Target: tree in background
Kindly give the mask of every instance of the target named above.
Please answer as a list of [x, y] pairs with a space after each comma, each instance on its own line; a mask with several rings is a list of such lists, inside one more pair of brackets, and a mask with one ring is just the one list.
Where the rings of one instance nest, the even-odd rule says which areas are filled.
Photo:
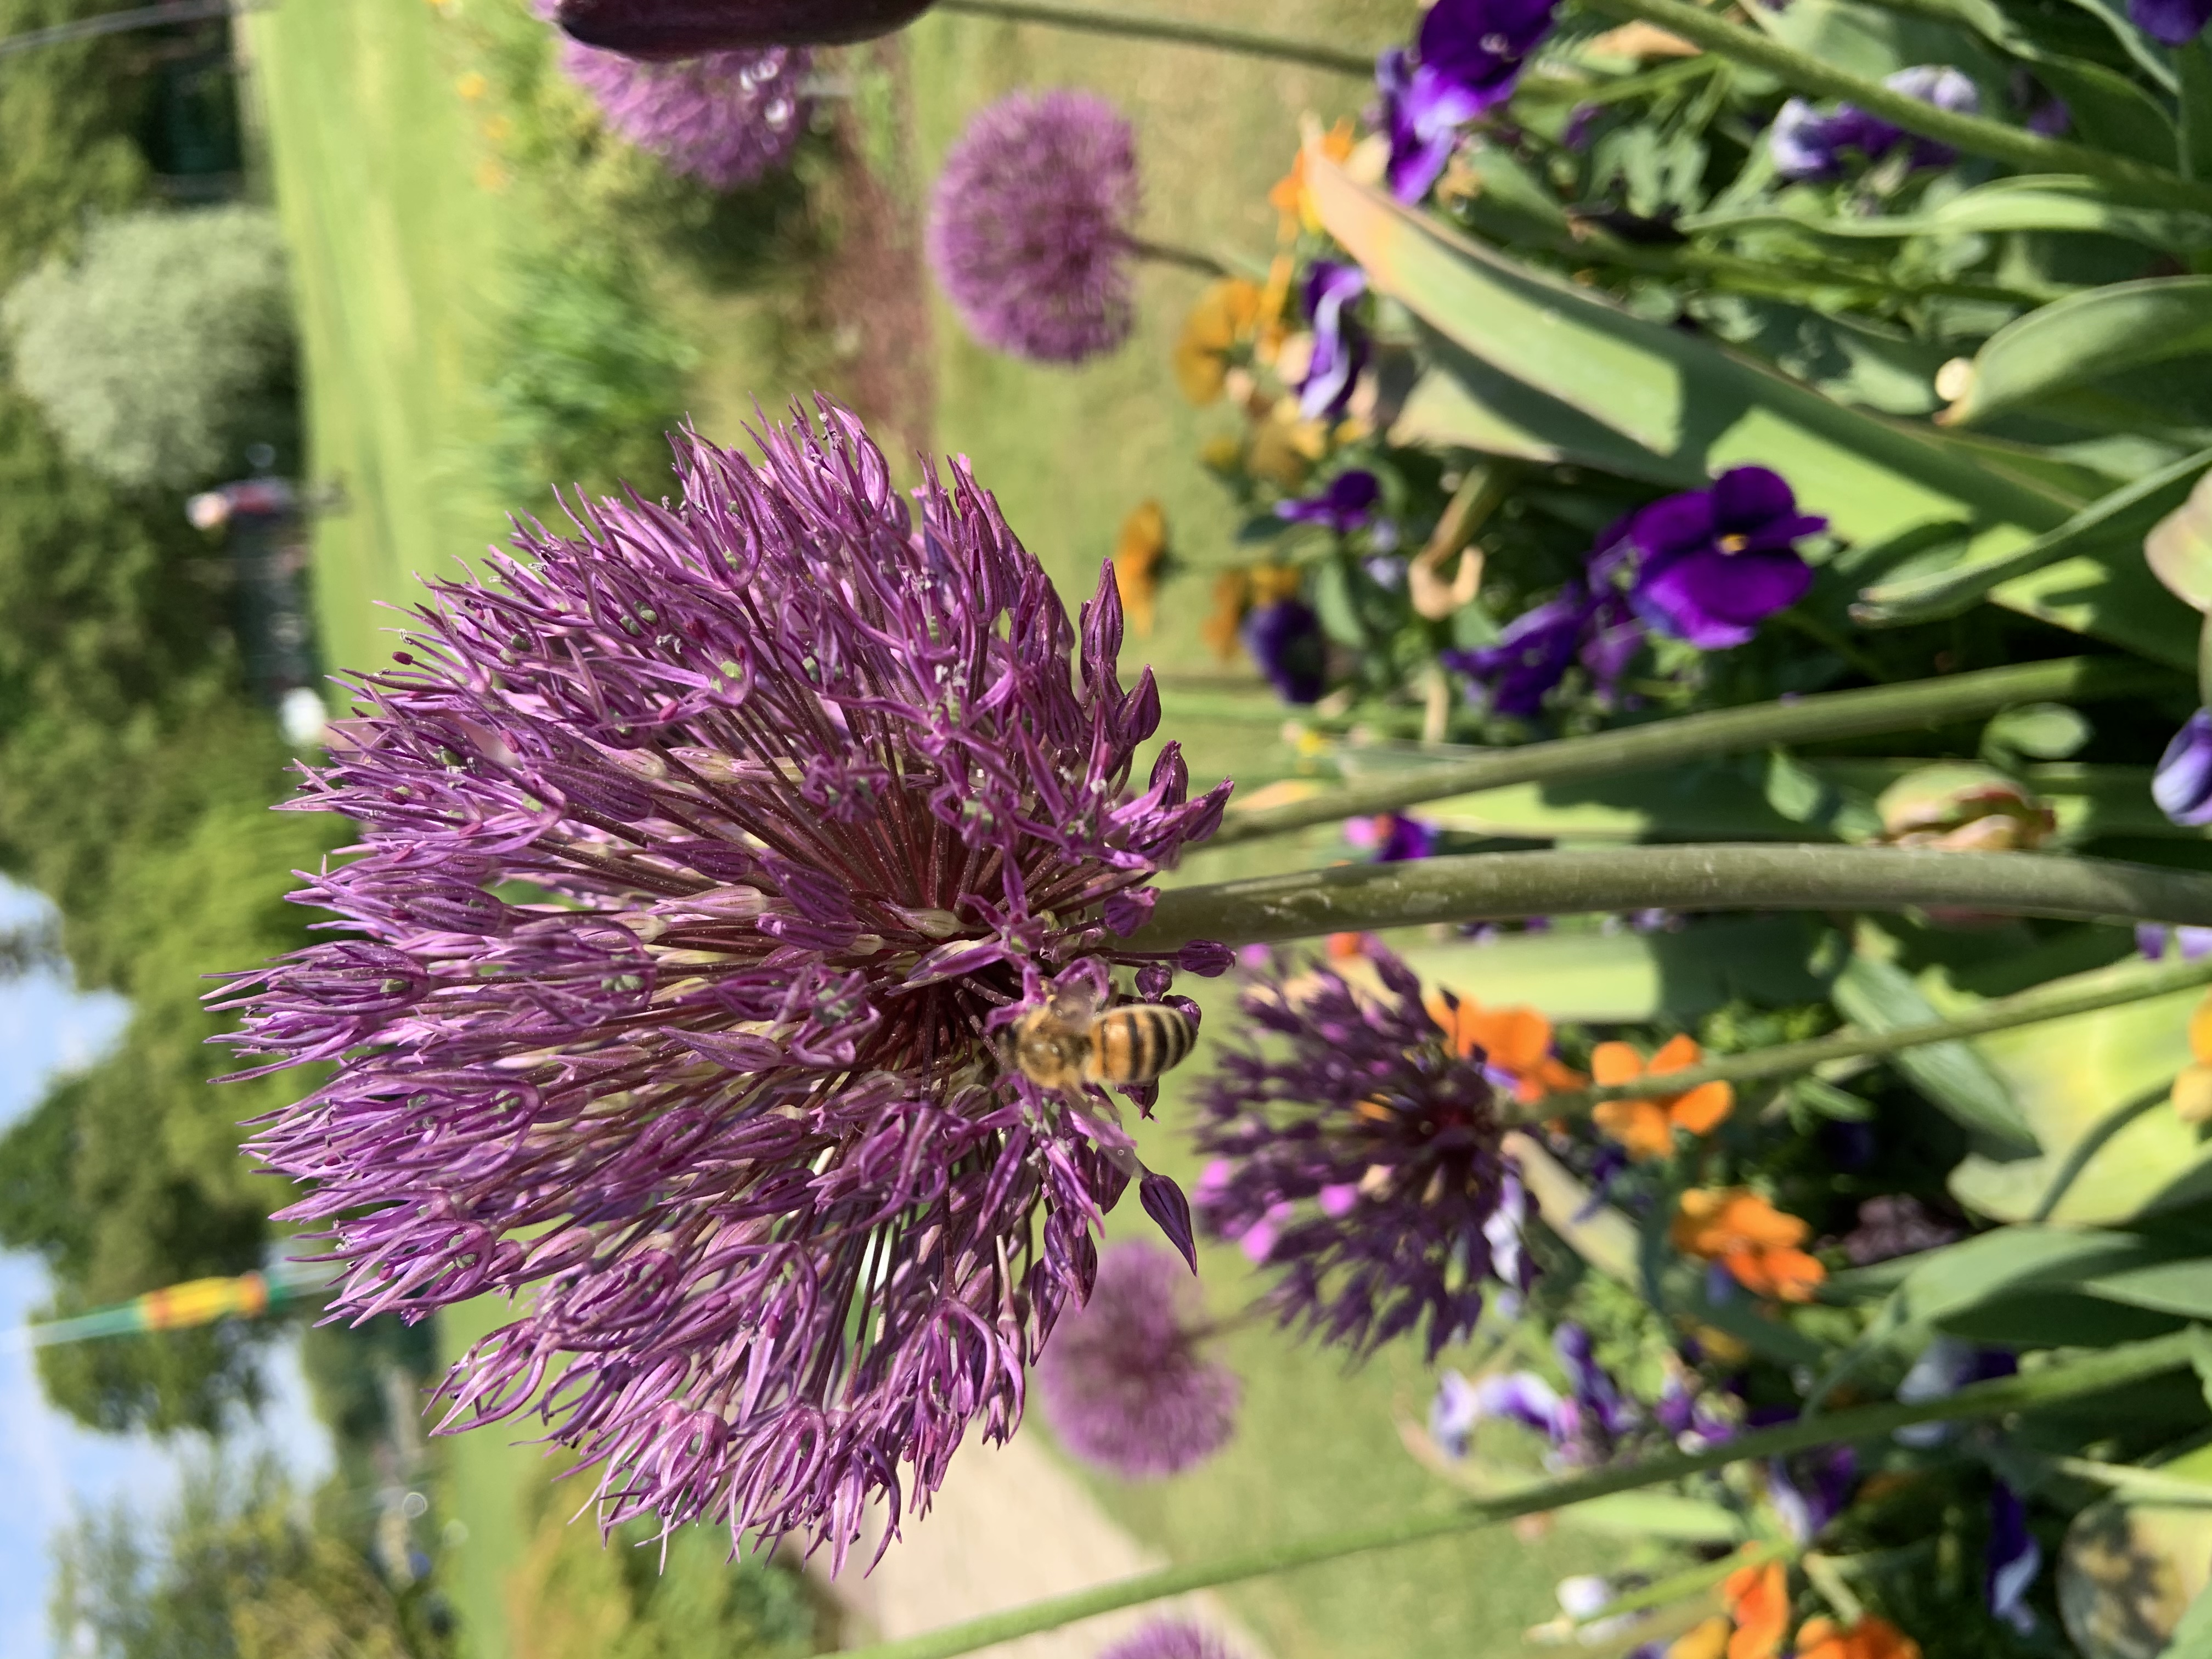
[[[125, 210], [145, 193], [150, 169], [135, 136], [144, 118], [149, 88], [144, 76], [121, 72], [130, 43], [112, 35], [0, 58], [0, 284], [3, 284], [57, 248], [67, 248], [89, 215]], [[109, 9], [104, 0], [0, 0], [0, 37], [64, 23]]]
[[12, 345], [14, 374], [79, 463], [125, 488], [182, 487], [215, 477], [255, 441], [288, 447], [296, 423], [293, 337], [282, 241], [272, 215], [262, 209], [233, 206], [185, 211], [150, 210], [93, 225], [74, 258], [46, 260], [15, 283], [0, 306], [0, 321]]
[[173, 1506], [150, 1525], [137, 1522], [125, 1508], [84, 1516], [60, 1539], [52, 1617], [58, 1650], [87, 1659], [426, 1659], [442, 1650], [405, 1599], [395, 1596], [357, 1550], [308, 1519], [307, 1509], [273, 1465], [262, 1462], [239, 1474], [206, 1465], [191, 1471]]

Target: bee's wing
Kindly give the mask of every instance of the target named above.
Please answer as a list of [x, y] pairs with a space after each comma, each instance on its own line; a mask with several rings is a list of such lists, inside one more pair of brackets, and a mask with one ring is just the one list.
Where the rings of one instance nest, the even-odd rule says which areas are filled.
[[1087, 1026], [1104, 1003], [1104, 988], [1085, 975], [1064, 975], [1054, 982], [1047, 1005], [1053, 1018], [1079, 1030]]

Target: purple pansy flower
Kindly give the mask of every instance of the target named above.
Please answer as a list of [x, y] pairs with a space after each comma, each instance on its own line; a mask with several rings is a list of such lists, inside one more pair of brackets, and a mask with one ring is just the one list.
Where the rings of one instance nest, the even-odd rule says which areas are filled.
[[2154, 963], [2166, 957], [2170, 945], [2177, 947], [2179, 959], [2187, 963], [2200, 960], [2212, 954], [2212, 927], [2182, 926], [2169, 927], [2162, 924], [2139, 924], [2135, 930], [2139, 953]]
[[1092, 93], [1065, 89], [1012, 94], [978, 113], [949, 153], [933, 189], [925, 242], [931, 264], [953, 306], [978, 339], [999, 350], [1038, 362], [1076, 363], [1120, 348], [1134, 328], [1132, 234], [1142, 198], [1133, 128], [1112, 105]]
[[2130, 21], [2140, 29], [2165, 46], [2178, 48], [2192, 43], [2203, 33], [2212, 17], [2212, 0], [2129, 0], [2128, 11]]
[[1456, 1455], [1462, 1455], [1474, 1425], [1484, 1419], [1515, 1421], [1544, 1436], [1552, 1446], [1545, 1462], [1555, 1469], [1601, 1466], [1646, 1437], [1650, 1424], [1643, 1411], [1626, 1397], [1613, 1376], [1596, 1362], [1589, 1334], [1578, 1325], [1565, 1322], [1554, 1331], [1553, 1352], [1568, 1384], [1564, 1395], [1535, 1373], [1522, 1371], [1487, 1376], [1472, 1383], [1448, 1371], [1431, 1413], [1432, 1437]]
[[1309, 419], [1334, 419], [1348, 407], [1358, 376], [1368, 359], [1369, 345], [1365, 329], [1352, 308], [1367, 289], [1366, 273], [1356, 265], [1320, 259], [1309, 269], [1304, 302], [1312, 326], [1312, 352], [1298, 392], [1301, 413]]
[[[1903, 129], [1846, 102], [1825, 114], [1798, 97], [1786, 101], [1768, 130], [1769, 149], [1778, 173], [1784, 179], [1805, 182], [1836, 179], [1845, 175], [1853, 155], [1866, 161], [1879, 159], [1908, 137]], [[1981, 99], [1974, 82], [1960, 71], [1948, 65], [1915, 65], [1885, 76], [1885, 87], [1953, 113], [1978, 114]], [[1956, 151], [1931, 140], [1914, 136], [1909, 148], [1910, 166], [1916, 168], [1945, 166], [1956, 158]]]
[[1639, 557], [1629, 599], [1637, 614], [1651, 628], [1708, 651], [1740, 645], [1753, 637], [1758, 622], [1795, 604], [1812, 585], [1812, 572], [1795, 550], [1796, 542], [1826, 527], [1826, 519], [1799, 513], [1789, 484], [1769, 469], [1750, 465], [1723, 473], [1711, 487], [1663, 498], [1635, 514], [1628, 537]]
[[[1215, 1237], [1241, 1243], [1264, 1228], [1270, 1242], [1263, 1261], [1278, 1276], [1266, 1299], [1281, 1322], [1363, 1353], [1423, 1323], [1430, 1357], [1473, 1328], [1482, 1313], [1486, 1280], [1519, 1289], [1525, 1267], [1516, 1231], [1519, 1182], [1503, 1152], [1496, 1091], [1480, 1060], [1455, 1054], [1422, 1000], [1420, 981], [1389, 951], [1373, 945], [1367, 956], [1380, 985], [1355, 990], [1333, 967], [1279, 960], [1251, 981], [1240, 1000], [1249, 1042], [1226, 1049], [1199, 1090], [1198, 1150], [1226, 1164], [1194, 1193], [1200, 1224]], [[1253, 1030], [1273, 1039], [1264, 1050], [1249, 1042]]]
[[1787, 1459], [1769, 1459], [1765, 1465], [1768, 1499], [1792, 1539], [1801, 1546], [1808, 1545], [1845, 1509], [1856, 1477], [1856, 1459], [1852, 1449], [1847, 1445], [1823, 1449]]
[[1437, 0], [1425, 15], [1412, 56], [1401, 48], [1385, 52], [1376, 62], [1380, 106], [1376, 124], [1390, 139], [1388, 182], [1399, 200], [1412, 203], [1425, 198], [1449, 161], [1461, 128], [1510, 96], [1527, 58], [1551, 31], [1555, 0]]
[[803, 90], [811, 70], [811, 54], [804, 49], [772, 46], [758, 50], [718, 52], [678, 62], [647, 62], [569, 39], [562, 43], [561, 67], [599, 106], [609, 128], [641, 149], [660, 156], [673, 172], [696, 177], [720, 191], [753, 182], [789, 161], [808, 127], [811, 106]]
[[1180, 1258], [1148, 1244], [1125, 1241], [1102, 1252], [1091, 1294], [1081, 1310], [1064, 1316], [1037, 1361], [1036, 1380], [1048, 1422], [1072, 1455], [1125, 1479], [1158, 1478], [1190, 1468], [1218, 1450], [1234, 1431], [1240, 1390], [1235, 1374], [1198, 1352], [1206, 1327], [1188, 1270]]
[[1326, 686], [1327, 651], [1317, 614], [1302, 600], [1291, 597], [1260, 604], [1249, 611], [1240, 625], [1240, 637], [1246, 650], [1285, 702], [1302, 705], [1316, 702]]
[[2040, 1572], [2044, 1559], [2040, 1546], [2029, 1530], [2025, 1504], [2018, 1494], [2002, 1481], [1996, 1481], [1991, 1492], [1990, 1534], [1985, 1564], [1985, 1595], [1990, 1612], [2024, 1637], [2033, 1632], [2038, 1622], [2027, 1602], [2027, 1594]]
[[[1152, 678], [1120, 685], [1121, 614], [1110, 569], [1077, 622], [963, 465], [905, 492], [852, 415], [823, 402], [819, 424], [769, 428], [757, 458], [678, 437], [674, 500], [578, 501], [574, 539], [529, 526], [483, 578], [437, 584], [395, 669], [363, 678], [328, 767], [307, 775], [302, 804], [349, 817], [361, 844], [296, 896], [336, 912], [346, 933], [230, 981], [217, 1004], [244, 1010], [240, 1045], [269, 1063], [331, 1066], [315, 1091], [260, 1125], [252, 1149], [305, 1192], [283, 1217], [325, 1229], [341, 1271], [332, 1314], [413, 1319], [483, 1295], [526, 1297], [519, 1317], [478, 1341], [445, 1381], [448, 1428], [537, 1413], [596, 1476], [601, 1518], [720, 1519], [739, 1534], [808, 1534], [842, 1560], [878, 1500], [890, 1525], [933, 1492], [969, 1425], [1003, 1441], [1020, 1422], [1025, 1366], [1093, 1279], [1099, 1217], [1139, 1176], [1154, 1212], [1179, 1209], [1142, 1170], [1108, 1100], [1052, 1097], [1000, 1060], [1000, 1032], [1059, 975], [1129, 970], [1141, 998], [1169, 992], [1171, 962], [1120, 949], [1161, 871], [1219, 820], [1226, 786], [1193, 801], [1172, 744], [1137, 789], [1130, 768], [1160, 715]], [[1217, 946], [1178, 959], [1217, 972], [1229, 957]]]
[[[2013, 1375], [2018, 1370], [2016, 1358], [2002, 1351], [1988, 1349], [1944, 1334], [1933, 1337], [1896, 1388], [1895, 1397], [1899, 1403], [1916, 1404], [1948, 1398], [1970, 1384]], [[1952, 1435], [1957, 1425], [1947, 1423], [1927, 1423], [1895, 1430], [1893, 1437], [1901, 1443], [1923, 1449], [1940, 1444]]]
[[2189, 718], [2168, 744], [2156, 767], [2151, 788], [2154, 801], [2170, 820], [2186, 826], [2200, 826], [2212, 823], [2212, 711], [2200, 708]]
[[1487, 707], [1493, 714], [1521, 719], [1533, 718], [1540, 712], [1545, 697], [1557, 687], [1576, 661], [1592, 608], [1587, 591], [1577, 582], [1563, 588], [1558, 595], [1516, 617], [1502, 630], [1495, 645], [1471, 650], [1448, 650], [1438, 653], [1443, 666], [1467, 675], [1486, 690]]
[[1381, 483], [1374, 473], [1364, 469], [1353, 469], [1337, 474], [1316, 496], [1279, 501], [1274, 510], [1276, 516], [1288, 521], [1323, 526], [1341, 537], [1370, 523], [1382, 495]]
[[1438, 831], [1432, 823], [1396, 812], [1346, 819], [1343, 829], [1346, 840], [1354, 847], [1371, 851], [1374, 862], [1382, 863], [1421, 860], [1433, 855], [1438, 843]]

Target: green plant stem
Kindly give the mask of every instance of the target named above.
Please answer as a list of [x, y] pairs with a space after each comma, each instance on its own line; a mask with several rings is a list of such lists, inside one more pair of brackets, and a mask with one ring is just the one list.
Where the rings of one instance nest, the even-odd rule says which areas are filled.
[[1767, 71], [1797, 90], [1844, 100], [1905, 131], [1966, 152], [2011, 164], [2031, 173], [2075, 173], [2098, 178], [2152, 205], [2212, 207], [2212, 190], [2168, 170], [2074, 143], [2041, 137], [1985, 118], [1954, 113], [1836, 67], [1832, 64], [1681, 0], [1588, 0], [1593, 10], [1620, 20], [1646, 21], [1679, 35], [1706, 50]]
[[1121, 240], [1132, 254], [1142, 259], [1187, 270], [1216, 279], [1233, 274], [1222, 261], [1200, 251], [1125, 234]]
[[2081, 1014], [2212, 983], [2212, 958], [2126, 973], [2101, 986], [2057, 995], [2038, 991], [1993, 1000], [1959, 1018], [1880, 1032], [1852, 1032], [1731, 1055], [1662, 1075], [1632, 1081], [1546, 1096], [1530, 1113], [1545, 1118], [1588, 1109], [1603, 1101], [1678, 1093], [1709, 1082], [1743, 1082], [1806, 1073], [1831, 1061], [1890, 1053]]
[[1265, 59], [1291, 63], [1364, 79], [1374, 76], [1376, 54], [1358, 52], [1315, 41], [1287, 39], [1261, 32], [1120, 9], [1101, 10], [1048, 0], [938, 0], [937, 9], [1098, 33], [1208, 48]]
[[2176, 672], [2129, 658], [2063, 658], [1893, 685], [1816, 695], [1669, 719], [1588, 736], [1527, 744], [1358, 782], [1280, 806], [1231, 814], [1207, 846], [1227, 845], [1344, 818], [1395, 811], [1449, 796], [1514, 785], [1580, 781], [1780, 744], [1829, 741], [1943, 726], [1987, 716], [2015, 703], [2051, 701], [2076, 702], [2175, 686]]
[[1736, 1572], [1797, 1555], [1797, 1545], [1769, 1541], [1747, 1547], [1726, 1556], [1626, 1593], [1586, 1615], [1567, 1621], [1577, 1629], [1626, 1615], [1656, 1609], [1703, 1594], [1718, 1585]]
[[1198, 939], [1243, 945], [1401, 927], [1659, 908], [1692, 911], [1946, 908], [2008, 915], [2212, 926], [2212, 878], [2144, 865], [2042, 854], [1956, 852], [1919, 848], [1725, 843], [1469, 854], [1389, 864], [1351, 865], [1161, 891], [1150, 920], [1125, 941], [1131, 951], [1170, 952]]
[[1172, 1596], [1477, 1528], [1616, 1493], [1678, 1480], [1732, 1463], [1779, 1456], [1823, 1445], [1876, 1440], [1914, 1425], [1996, 1416], [2093, 1395], [2189, 1364], [2203, 1338], [2194, 1328], [2145, 1342], [2096, 1351], [2009, 1378], [1970, 1386], [1944, 1399], [1909, 1405], [1889, 1401], [1747, 1433], [1701, 1452], [1676, 1453], [1437, 1510], [1396, 1514], [1381, 1522], [1135, 1576], [912, 1637], [857, 1650], [849, 1659], [945, 1659], [1100, 1614]]

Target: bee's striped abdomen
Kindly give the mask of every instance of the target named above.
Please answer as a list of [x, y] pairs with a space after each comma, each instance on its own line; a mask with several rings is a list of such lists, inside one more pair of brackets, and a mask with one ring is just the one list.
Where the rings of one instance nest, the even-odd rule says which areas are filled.
[[1092, 1062], [1098, 1081], [1121, 1084], [1146, 1082], [1160, 1075], [1188, 1056], [1195, 1042], [1195, 1026], [1188, 1018], [1174, 1008], [1155, 1004], [1135, 1004], [1115, 1008], [1098, 1017], [1094, 1024]]

